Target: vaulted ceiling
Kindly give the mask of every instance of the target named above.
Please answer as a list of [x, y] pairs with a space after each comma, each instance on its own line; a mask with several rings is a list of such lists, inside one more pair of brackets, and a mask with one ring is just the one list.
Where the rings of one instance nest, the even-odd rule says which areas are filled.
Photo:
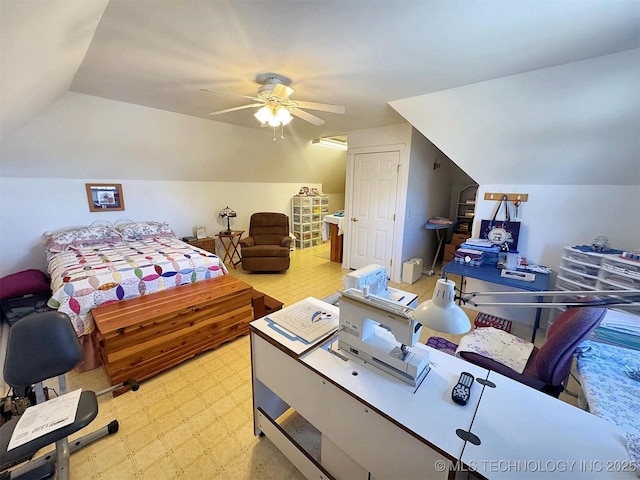
[[[295, 1], [137, 0], [0, 0], [2, 78], [0, 104], [0, 138], [4, 140], [65, 92], [69, 91], [259, 129], [251, 108], [210, 117], [210, 112], [251, 103], [259, 85], [255, 80], [264, 73], [277, 73], [291, 79], [294, 99], [346, 106], [345, 115], [309, 110], [327, 123], [319, 127], [294, 118], [288, 134], [308, 139], [398, 123], [408, 119], [427, 136], [448, 106], [428, 99], [447, 97], [443, 92], [458, 92], [450, 105], [457, 105], [475, 90], [464, 88], [640, 48], [640, 3], [636, 0], [452, 0]], [[447, 110], [478, 118], [485, 128], [491, 124], [492, 110], [501, 100], [494, 96], [479, 103], [476, 96], [467, 103], [484, 111]], [[614, 138], [627, 143], [625, 168], [639, 162], [634, 182], [640, 179], [639, 140]], [[618, 107], [628, 119], [625, 132], [638, 126], [639, 96], [631, 94], [629, 113], [622, 104]], [[416, 115], [416, 108], [402, 102], [415, 97], [432, 109], [430, 123]], [[471, 150], [488, 138], [477, 130], [457, 139]], [[517, 120], [524, 123], [540, 91], [532, 91]], [[457, 161], [446, 149], [456, 140], [434, 131], [442, 150]], [[635, 73], [640, 63], [637, 53], [631, 57]], [[208, 93], [200, 89], [222, 91], [242, 96]], [[445, 122], [453, 132], [456, 119], [448, 117]], [[545, 81], [533, 78], [542, 92]], [[508, 86], [508, 91], [518, 90], [517, 84]], [[504, 101], [521, 102], [506, 96]], [[525, 156], [534, 162], [534, 153]]]

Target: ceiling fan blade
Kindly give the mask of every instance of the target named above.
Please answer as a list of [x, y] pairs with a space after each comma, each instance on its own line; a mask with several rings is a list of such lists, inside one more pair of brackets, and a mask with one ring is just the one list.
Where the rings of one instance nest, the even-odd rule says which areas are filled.
[[298, 108], [294, 108], [291, 112], [294, 116], [298, 117], [316, 126], [322, 126], [325, 122], [325, 121], [305, 111]]
[[275, 84], [272, 93], [272, 95], [282, 99], [286, 99], [287, 98], [295, 92], [296, 91], [292, 88], [282, 84]]
[[244, 109], [249, 108], [259, 107], [264, 105], [264, 103], [253, 103], [255, 104], [250, 104], [231, 108], [218, 111], [212, 112], [208, 115], [216, 115], [220, 114], [227, 113]]
[[245, 98], [250, 99], [256, 101], [260, 101], [260, 99], [256, 97], [239, 94], [227, 92], [218, 91], [201, 88], [200, 91], [201, 91], [209, 93], [218, 94], [228, 95]]
[[328, 112], [341, 114], [345, 114], [345, 107], [343, 106], [333, 105], [313, 102], [301, 101], [295, 100], [295, 101], [299, 107], [315, 110]]

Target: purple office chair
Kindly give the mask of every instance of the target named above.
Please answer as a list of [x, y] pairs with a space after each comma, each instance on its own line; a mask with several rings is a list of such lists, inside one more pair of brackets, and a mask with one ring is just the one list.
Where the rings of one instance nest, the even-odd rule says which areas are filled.
[[[519, 382], [556, 397], [564, 390], [564, 383], [568, 378], [575, 350], [590, 334], [595, 327], [600, 323], [606, 312], [605, 307], [579, 307], [569, 308], [562, 313], [549, 328], [546, 341], [540, 348], [534, 347], [522, 375], [496, 361], [471, 352], [459, 352], [460, 357], [479, 366], [499, 373]], [[581, 302], [598, 302], [601, 300], [594, 296], [587, 296], [580, 299]]]

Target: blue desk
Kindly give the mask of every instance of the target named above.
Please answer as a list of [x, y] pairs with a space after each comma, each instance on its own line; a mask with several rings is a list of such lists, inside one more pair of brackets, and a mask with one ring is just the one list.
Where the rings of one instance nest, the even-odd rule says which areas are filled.
[[[540, 274], [536, 274], [536, 279], [532, 282], [507, 278], [501, 276], [501, 270], [494, 265], [489, 265], [471, 266], [451, 261], [443, 266], [443, 277], [447, 274], [459, 275], [461, 277], [460, 290], [462, 292], [465, 277], [473, 278], [479, 280], [509, 287], [534, 292], [549, 291], [550, 275]], [[534, 342], [537, 330], [539, 326], [541, 313], [541, 308], [537, 308], [531, 341]], [[539, 303], [543, 301], [543, 297], [537, 295], [537, 300]]]

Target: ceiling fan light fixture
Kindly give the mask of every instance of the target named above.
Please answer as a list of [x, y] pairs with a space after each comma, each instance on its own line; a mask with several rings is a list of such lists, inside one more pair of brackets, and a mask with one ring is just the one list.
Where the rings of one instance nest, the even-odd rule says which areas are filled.
[[263, 106], [254, 114], [255, 118], [260, 121], [260, 123], [264, 124], [269, 123], [269, 122], [272, 118], [272, 113], [270, 108], [266, 106]]
[[288, 109], [284, 108], [285, 107], [281, 107], [279, 108], [278, 108], [276, 113], [276, 117], [280, 122], [282, 125], [286, 125], [290, 123], [292, 119], [292, 116]]
[[254, 115], [262, 124], [267, 124], [272, 127], [284, 126], [290, 123], [293, 117], [287, 108], [280, 106], [273, 106], [265, 105], [257, 111]]

